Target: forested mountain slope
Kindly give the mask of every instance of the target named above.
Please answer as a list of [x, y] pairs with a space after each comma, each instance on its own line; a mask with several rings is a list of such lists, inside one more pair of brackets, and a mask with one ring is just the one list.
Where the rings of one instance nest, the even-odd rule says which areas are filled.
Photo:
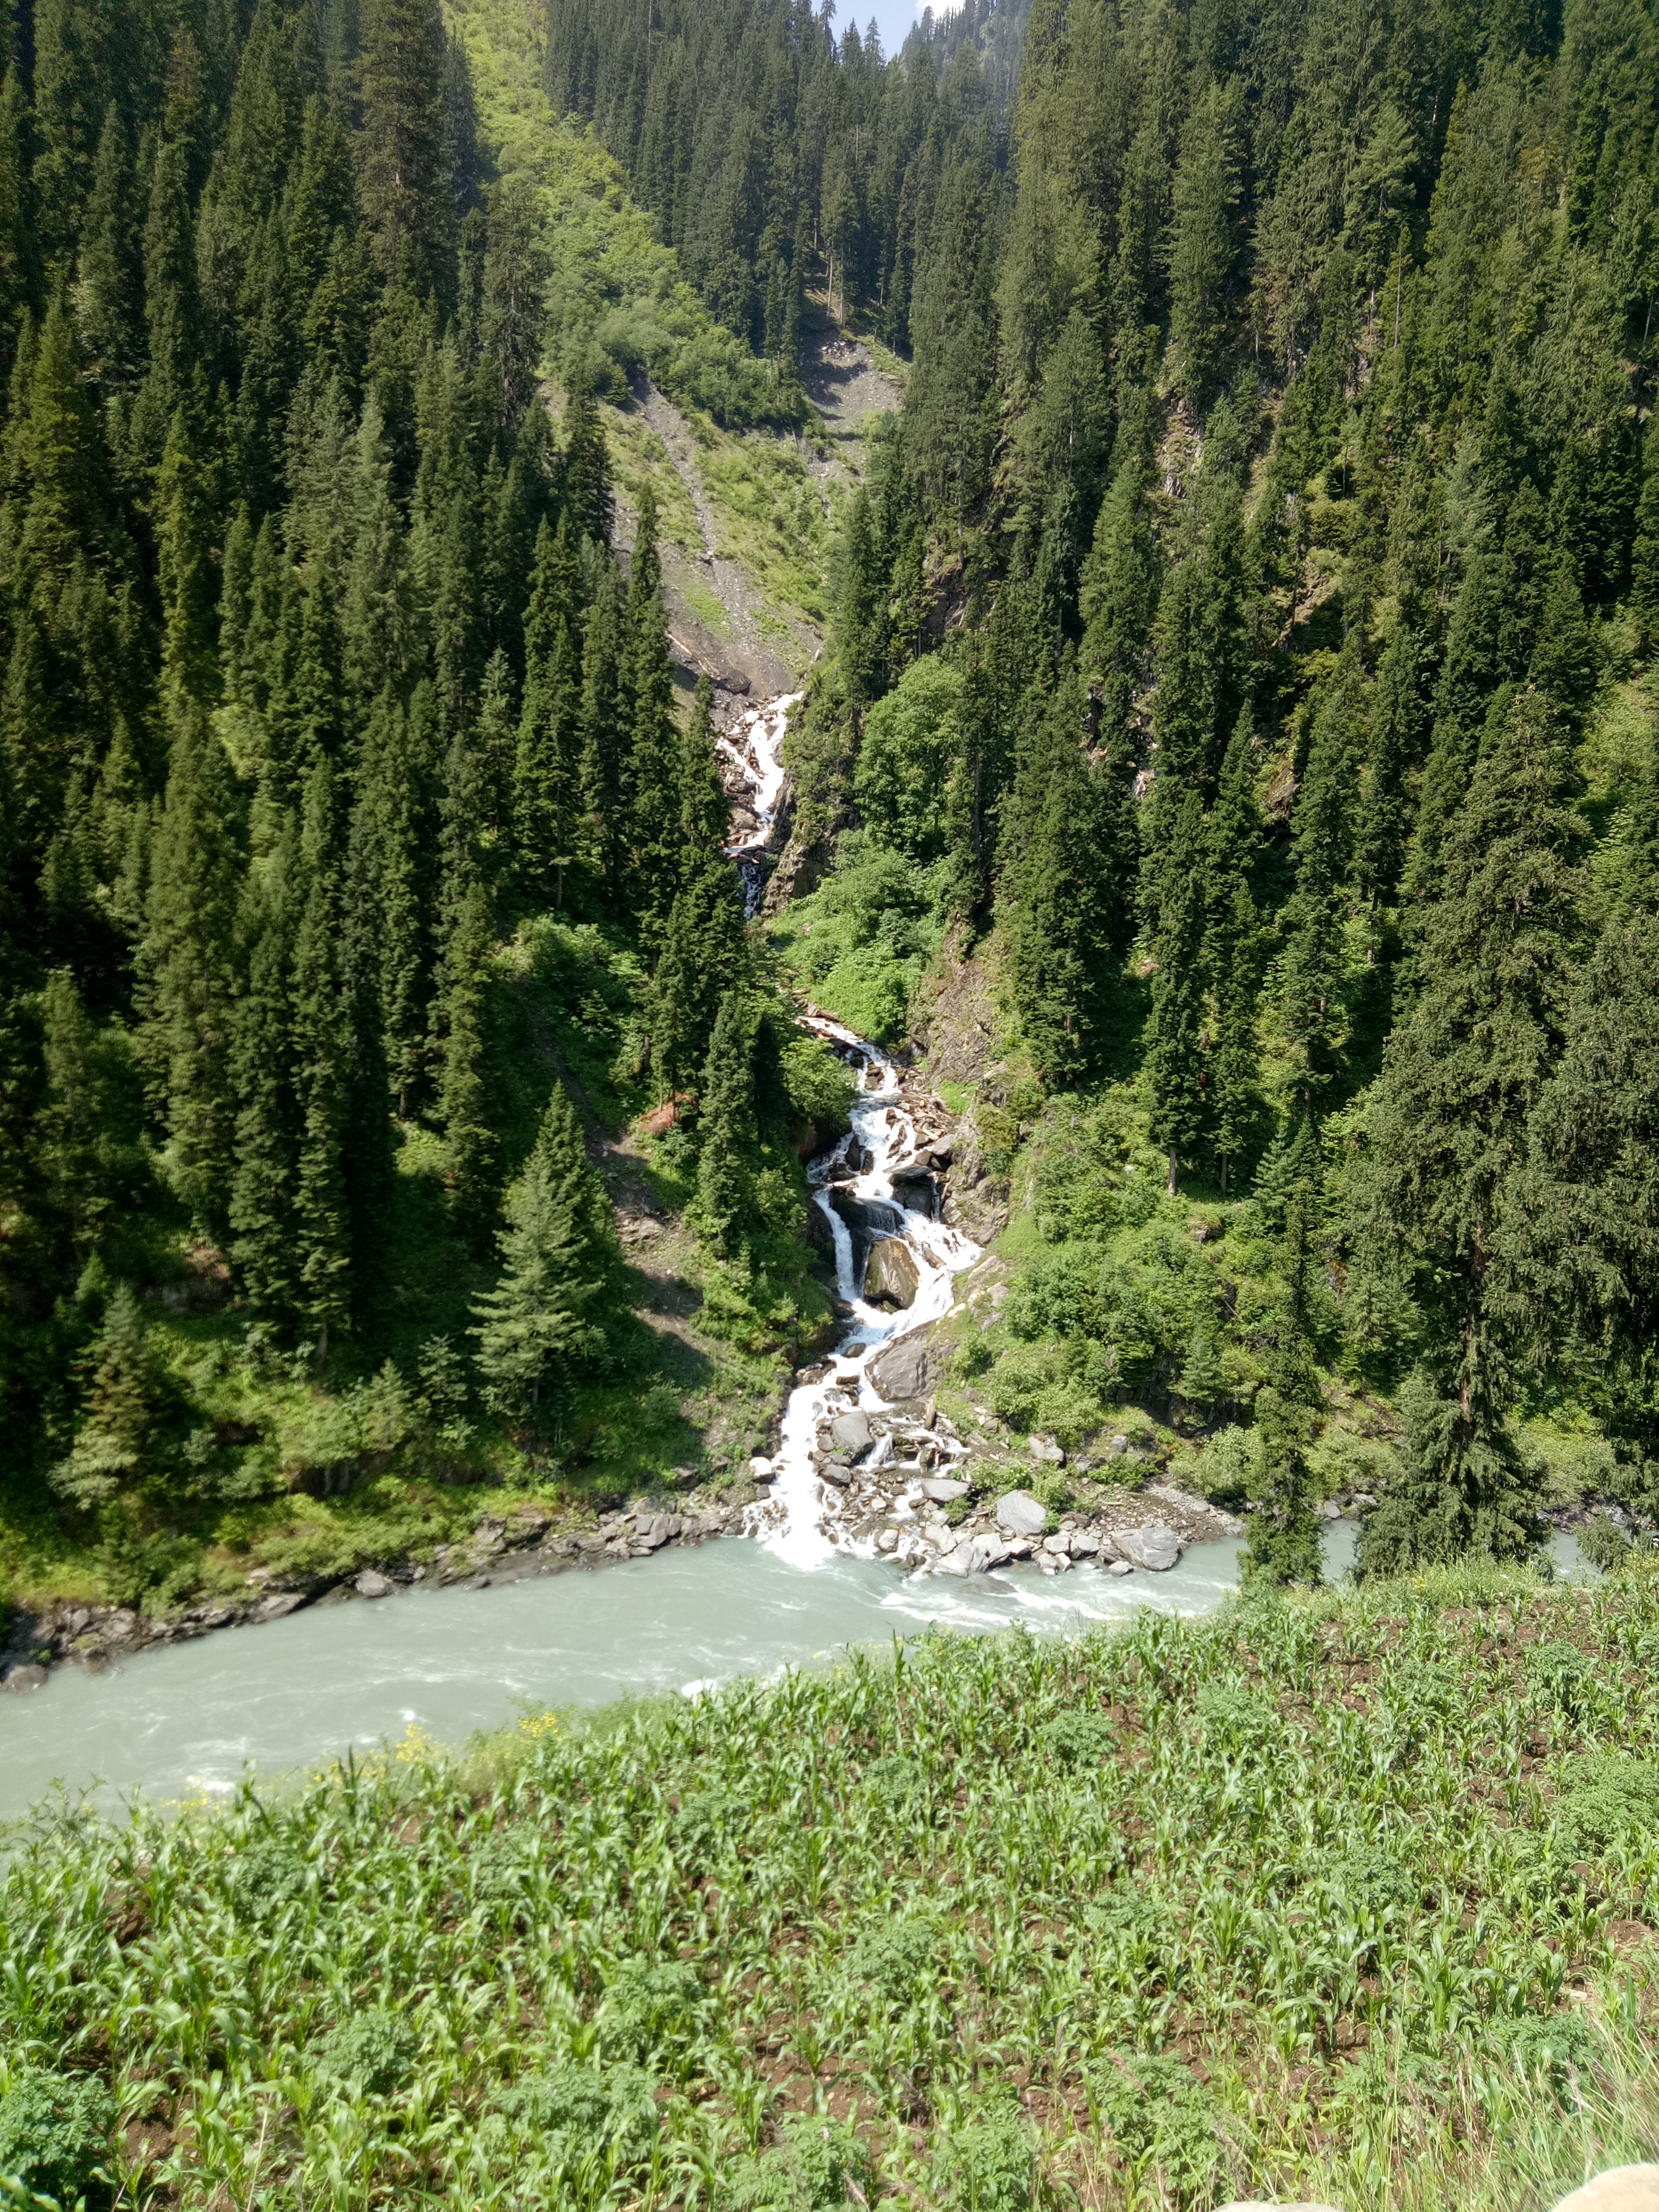
[[[56, 0], [4, 21], [0, 606], [4, 830], [0, 884], [0, 1339], [8, 1426], [2, 1510], [8, 1568], [160, 1607], [240, 1585], [250, 1565], [304, 1580], [471, 1525], [466, 1484], [489, 1472], [536, 1483], [582, 1465], [605, 1490], [719, 1470], [752, 1446], [792, 1346], [828, 1312], [805, 1274], [796, 1138], [839, 1112], [842, 1082], [750, 957], [708, 707], [674, 688], [651, 476], [637, 481], [620, 555], [601, 394], [627, 395], [623, 316], [641, 361], [698, 422], [794, 420], [802, 404], [697, 303], [599, 152], [566, 134], [514, 162], [499, 92], [422, 0], [222, 10]], [[672, 1091], [703, 1101], [700, 1141], [618, 1154], [608, 1139]], [[617, 1239], [643, 1218], [658, 1241], [630, 1267]]]
[[1126, 1397], [1177, 1436], [1225, 1428], [1199, 1474], [1263, 1504], [1256, 1531], [1305, 1529], [1308, 1486], [1387, 1492], [1365, 1534], [1369, 1565], [1533, 1542], [1543, 1468], [1515, 1420], [1546, 1415], [1558, 1501], [1587, 1487], [1655, 1511], [1655, 1111], [1656, 702], [1650, 657], [1659, 640], [1659, 435], [1650, 429], [1659, 278], [1659, 37], [1650, 8], [1589, 0], [1563, 13], [1264, 5], [1239, 11], [1042, 0], [1029, 22], [1009, 172], [965, 159], [959, 198], [940, 198], [921, 262], [941, 313], [923, 327], [885, 472], [849, 513], [836, 646], [794, 740], [803, 835], [840, 841], [841, 877], [774, 927], [809, 988], [889, 992], [898, 1022], [932, 948], [953, 930], [930, 1031], [939, 1074], [978, 1087], [989, 1152], [1012, 1188], [1015, 1297], [965, 1341], [975, 1390], [1010, 1419], [1087, 1437]]

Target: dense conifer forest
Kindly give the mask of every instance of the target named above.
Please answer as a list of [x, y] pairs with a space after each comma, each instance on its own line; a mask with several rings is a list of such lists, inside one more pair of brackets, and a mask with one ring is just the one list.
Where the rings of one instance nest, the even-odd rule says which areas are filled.
[[[1310, 1497], [1368, 1482], [1367, 1565], [1530, 1548], [1563, 1457], [1638, 1530], [1659, 1510], [1659, 1100], [1654, 648], [1659, 642], [1659, 441], [1650, 430], [1659, 283], [1659, 27], [1642, 0], [1371, 9], [1350, 0], [1005, 0], [923, 22], [899, 53], [799, 0], [553, 0], [526, 18], [547, 103], [607, 149], [664, 256], [622, 316], [622, 277], [485, 134], [465, 49], [430, 2], [33, 1], [6, 14], [0, 116], [0, 1261], [10, 1554], [85, 1558], [131, 1600], [189, 1589], [204, 1539], [341, 1470], [568, 1479], [623, 1435], [656, 1464], [698, 1453], [631, 1317], [599, 1139], [661, 1098], [683, 1108], [651, 1170], [693, 1237], [704, 1319], [765, 1395], [828, 1310], [807, 1274], [799, 1143], [844, 1109], [842, 1079], [794, 1022], [791, 984], [926, 1052], [1009, 1198], [1016, 1297], [955, 1370], [1014, 1425], [1086, 1437], [1138, 1406], [1218, 1494], [1250, 1498], [1265, 1567], [1304, 1569]], [[707, 698], [675, 682], [649, 481], [619, 520], [605, 423], [658, 376], [687, 410], [787, 460], [816, 434], [805, 371], [826, 323], [891, 349], [905, 398], [870, 434], [866, 477], [825, 489], [836, 545], [832, 621], [789, 735], [791, 847], [761, 929], [744, 926]], [[588, 208], [623, 204], [596, 166]]]

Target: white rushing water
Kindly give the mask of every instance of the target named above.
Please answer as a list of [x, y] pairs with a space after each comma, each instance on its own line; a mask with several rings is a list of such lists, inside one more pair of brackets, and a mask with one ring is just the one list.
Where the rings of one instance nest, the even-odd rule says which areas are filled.
[[[915, 1117], [903, 1103], [896, 1069], [875, 1047], [828, 1016], [814, 1012], [805, 1018], [816, 1034], [840, 1048], [865, 1086], [851, 1112], [852, 1134], [809, 1167], [814, 1199], [833, 1234], [838, 1293], [855, 1317], [825, 1377], [793, 1390], [785, 1409], [771, 1498], [751, 1512], [750, 1530], [781, 1558], [803, 1569], [822, 1566], [839, 1550], [872, 1553], [873, 1546], [832, 1540], [823, 1523], [839, 1500], [813, 1470], [812, 1454], [821, 1425], [830, 1414], [855, 1404], [876, 1410], [884, 1405], [866, 1370], [879, 1347], [945, 1315], [953, 1302], [953, 1279], [980, 1257], [980, 1248], [963, 1235], [895, 1198], [893, 1176], [916, 1152]], [[831, 1179], [841, 1180], [856, 1200], [884, 1201], [896, 1207], [920, 1279], [913, 1304], [896, 1315], [862, 1301], [853, 1235], [827, 1194]], [[845, 1161], [855, 1145], [870, 1164], [845, 1184]]]

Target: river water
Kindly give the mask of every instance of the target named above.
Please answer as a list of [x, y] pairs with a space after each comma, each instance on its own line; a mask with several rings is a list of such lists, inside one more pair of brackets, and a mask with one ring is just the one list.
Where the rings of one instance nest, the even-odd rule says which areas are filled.
[[[1213, 1610], [1239, 1583], [1239, 1542], [1194, 1546], [1170, 1572], [1115, 1577], [1088, 1564], [1054, 1577], [1022, 1564], [969, 1579], [902, 1575], [836, 1518], [842, 1498], [815, 1475], [811, 1455], [822, 1420], [840, 1407], [881, 1405], [865, 1369], [880, 1345], [948, 1311], [956, 1276], [980, 1256], [969, 1239], [894, 1199], [892, 1176], [915, 1148], [916, 1122], [892, 1061], [830, 1018], [813, 1013], [811, 1024], [853, 1065], [864, 1085], [853, 1111], [853, 1136], [811, 1167], [814, 1196], [834, 1235], [839, 1291], [852, 1320], [826, 1375], [792, 1392], [783, 1416], [770, 1498], [750, 1511], [747, 1536], [492, 1588], [415, 1590], [376, 1601], [325, 1606], [146, 1653], [97, 1674], [61, 1667], [38, 1692], [0, 1698], [0, 1820], [21, 1815], [58, 1784], [108, 1802], [137, 1791], [164, 1803], [228, 1792], [249, 1767], [270, 1778], [400, 1737], [411, 1725], [447, 1743], [510, 1722], [517, 1710], [597, 1704], [626, 1694], [690, 1693], [731, 1676], [828, 1662], [841, 1650], [934, 1629], [985, 1632], [1021, 1624], [1036, 1632], [1072, 1632], [1148, 1607], [1190, 1615]], [[886, 1203], [915, 1264], [920, 1285], [911, 1306], [896, 1315], [862, 1301], [860, 1255], [829, 1190], [832, 1180], [859, 1202]], [[778, 792], [785, 700], [750, 711], [732, 750], [750, 768], [762, 827], [738, 854], [762, 845]], [[1350, 1523], [1326, 1528], [1327, 1572], [1340, 1575], [1352, 1554]], [[856, 1142], [862, 1172], [849, 1176], [846, 1155]]]

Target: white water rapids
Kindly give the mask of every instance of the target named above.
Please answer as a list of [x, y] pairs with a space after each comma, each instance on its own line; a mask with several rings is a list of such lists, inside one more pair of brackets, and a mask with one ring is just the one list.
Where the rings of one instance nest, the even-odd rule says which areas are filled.
[[[896, 1069], [877, 1048], [830, 1018], [814, 1012], [805, 1018], [816, 1034], [842, 1048], [863, 1082], [873, 1082], [851, 1109], [852, 1134], [809, 1167], [813, 1198], [833, 1232], [838, 1292], [855, 1317], [826, 1377], [793, 1390], [785, 1410], [771, 1499], [750, 1512], [750, 1528], [779, 1556], [799, 1568], [820, 1566], [837, 1550], [873, 1557], [873, 1542], [832, 1539], [824, 1525], [826, 1508], [833, 1514], [839, 1498], [814, 1471], [811, 1456], [820, 1426], [828, 1416], [854, 1404], [878, 1410], [884, 1404], [866, 1370], [878, 1348], [945, 1315], [953, 1302], [953, 1277], [977, 1261], [981, 1249], [965, 1237], [896, 1199], [892, 1175], [915, 1153], [915, 1119], [902, 1103]], [[861, 1300], [852, 1232], [826, 1194], [853, 1145], [860, 1145], [872, 1163], [848, 1187], [854, 1199], [883, 1200], [898, 1208], [903, 1239], [917, 1267], [920, 1285], [911, 1305], [895, 1316]]]

